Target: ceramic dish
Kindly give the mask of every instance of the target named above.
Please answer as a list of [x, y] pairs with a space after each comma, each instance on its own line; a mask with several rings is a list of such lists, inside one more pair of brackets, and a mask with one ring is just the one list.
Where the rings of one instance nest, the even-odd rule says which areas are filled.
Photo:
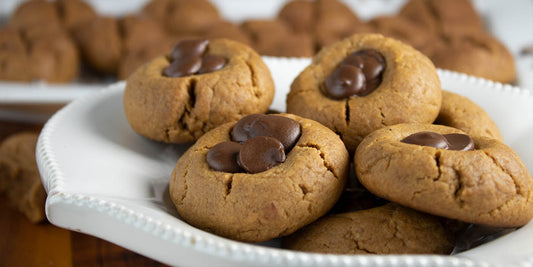
[[[533, 264], [533, 222], [514, 232], [478, 247], [453, 256], [419, 255], [349, 256], [302, 253], [280, 249], [276, 241], [259, 244], [251, 244], [234, 241], [205, 232], [183, 222], [178, 215], [168, 197], [168, 183], [171, 171], [180, 155], [187, 149], [188, 145], [170, 145], [150, 141], [134, 133], [127, 122], [123, 111], [122, 96], [125, 83], [121, 82], [72, 102], [53, 116], [44, 127], [37, 145], [37, 161], [44, 185], [48, 193], [46, 209], [48, 219], [55, 225], [99, 237], [146, 256], [170, 265], [189, 266], [382, 266], [396, 265], [417, 266], [471, 266], [493, 264]], [[487, 110], [500, 128], [505, 140], [522, 158], [529, 170], [533, 170], [533, 108], [533, 96], [529, 91], [455, 73], [439, 70], [443, 88], [467, 96]], [[292, 79], [308, 64], [310, 60], [291, 60], [265, 59], [272, 72], [277, 90], [272, 108], [285, 111], [285, 97]]]

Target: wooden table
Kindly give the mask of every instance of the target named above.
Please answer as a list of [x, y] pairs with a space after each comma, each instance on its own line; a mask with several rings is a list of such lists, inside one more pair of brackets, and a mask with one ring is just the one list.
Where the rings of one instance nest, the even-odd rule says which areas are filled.
[[[167, 266], [160, 263], [98, 238], [57, 227], [47, 222], [33, 224], [20, 213], [9, 206], [5, 196], [0, 196], [0, 252], [0, 266], [129, 266]], [[25, 124], [16, 122], [0, 121], [0, 142], [13, 133], [24, 131], [39, 131], [43, 125], [35, 124]]]

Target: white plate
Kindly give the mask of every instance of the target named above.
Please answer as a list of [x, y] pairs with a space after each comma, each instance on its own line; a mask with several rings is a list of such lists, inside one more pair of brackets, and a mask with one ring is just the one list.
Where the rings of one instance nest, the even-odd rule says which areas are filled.
[[[167, 189], [170, 174], [178, 158], [186, 149], [187, 145], [170, 145], [154, 142], [141, 137], [132, 131], [123, 114], [122, 95], [125, 84], [121, 82], [106, 89], [74, 101], [54, 115], [45, 126], [39, 138], [36, 156], [43, 183], [48, 193], [46, 208], [47, 217], [54, 225], [96, 236], [167, 264], [183, 266], [277, 266], [281, 265], [304, 266], [402, 265], [415, 266], [471, 266], [489, 263], [502, 264], [533, 263], [533, 222], [514, 232], [479, 247], [454, 256], [425, 256], [421, 255], [385, 256], [341, 256], [295, 252], [276, 248], [276, 242], [258, 245], [232, 241], [197, 229], [180, 220], [168, 197]], [[444, 88], [467, 96], [486, 109], [499, 126], [506, 141], [522, 158], [529, 170], [533, 170], [533, 145], [531, 139], [533, 132], [533, 97], [529, 91], [451, 72], [438, 71]], [[289, 60], [265, 59], [273, 73], [277, 89], [273, 109], [285, 110], [284, 99], [293, 78], [308, 64], [310, 60]]]

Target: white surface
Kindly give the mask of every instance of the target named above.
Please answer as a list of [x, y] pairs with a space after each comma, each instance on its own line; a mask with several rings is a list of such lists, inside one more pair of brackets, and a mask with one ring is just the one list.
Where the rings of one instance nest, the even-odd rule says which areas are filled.
[[[61, 227], [97, 236], [167, 264], [183, 266], [352, 266], [384, 266], [395, 265], [418, 266], [471, 266], [493, 264], [533, 264], [533, 222], [510, 234], [479, 247], [454, 256], [427, 256], [415, 255], [393, 256], [342, 256], [294, 252], [266, 246], [236, 242], [201, 231], [181, 221], [168, 197], [167, 187], [170, 174], [178, 158], [186, 149], [187, 145], [170, 145], [154, 142], [141, 137], [132, 131], [123, 114], [122, 97], [124, 83], [118, 83], [106, 89], [77, 100], [55, 114], [48, 122], [40, 135], [37, 147], [37, 160], [42, 179], [48, 194], [46, 206], [47, 216], [52, 223]], [[446, 71], [438, 71], [444, 88], [469, 97], [488, 111], [500, 128], [506, 141], [522, 158], [529, 170], [533, 170], [533, 95], [528, 91]], [[309, 59], [293, 60], [281, 60], [266, 58], [266, 63], [272, 71], [277, 89], [273, 108], [285, 111], [285, 97], [292, 79], [309, 63]]]

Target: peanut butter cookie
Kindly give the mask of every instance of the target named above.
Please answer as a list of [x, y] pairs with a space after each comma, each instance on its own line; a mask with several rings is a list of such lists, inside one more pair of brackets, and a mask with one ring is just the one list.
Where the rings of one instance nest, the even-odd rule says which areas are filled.
[[211, 41], [205, 40], [186, 40], [179, 43], [169, 55], [160, 56], [139, 68], [128, 78], [124, 96], [124, 107], [127, 120], [136, 132], [150, 139], [172, 143], [184, 143], [194, 141], [206, 132], [227, 122], [236, 121], [247, 114], [267, 112], [274, 95], [274, 85], [270, 72], [258, 54], [246, 45], [226, 39], [216, 39]]
[[432, 123], [438, 115], [441, 103], [441, 91], [440, 82], [435, 67], [429, 59], [411, 47], [400, 42], [377, 34], [360, 34], [346, 39], [324, 49], [314, 57], [312, 62], [293, 82], [287, 98], [287, 112], [318, 121], [339, 134], [345, 143], [349, 151], [353, 151], [365, 136], [375, 130], [390, 125], [406, 122]]
[[454, 247], [454, 234], [443, 222], [442, 218], [419, 212], [394, 203], [390, 203], [383, 206], [358, 211], [329, 215], [320, 219], [282, 240], [282, 247], [293, 250], [318, 253], [345, 254], [449, 254]]
[[181, 217], [190, 224], [213, 233], [236, 240], [252, 242], [260, 242], [287, 235], [310, 223], [326, 213], [337, 201], [344, 187], [349, 163], [348, 153], [339, 137], [329, 129], [316, 122], [290, 114], [278, 115], [253, 114], [245, 117], [237, 122], [227, 123], [205, 134], [179, 159], [170, 179], [170, 195]]
[[357, 149], [354, 159], [358, 179], [367, 189], [378, 196], [419, 211], [465, 222], [498, 227], [514, 227], [524, 225], [533, 218], [533, 182], [525, 166], [514, 151], [498, 140], [474, 136], [470, 137], [460, 130], [446, 126], [423, 124], [400, 124], [378, 130], [367, 136]]

